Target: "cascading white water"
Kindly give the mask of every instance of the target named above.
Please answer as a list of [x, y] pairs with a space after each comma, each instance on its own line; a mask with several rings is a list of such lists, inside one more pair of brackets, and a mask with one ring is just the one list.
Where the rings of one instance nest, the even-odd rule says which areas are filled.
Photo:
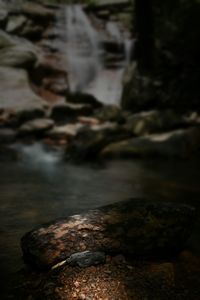
[[67, 5], [62, 7], [57, 19], [57, 29], [60, 33], [61, 39], [56, 41], [60, 51], [64, 55], [64, 59], [66, 62], [66, 68], [68, 72], [68, 78], [70, 90], [73, 92], [77, 91], [89, 93], [95, 96], [100, 101], [106, 104], [114, 104], [119, 105], [122, 92], [122, 81], [124, 70], [130, 59], [131, 40], [123, 35], [115, 22], [108, 22], [105, 25], [105, 33], [109, 41], [109, 39], [119, 46], [119, 53], [124, 46], [125, 53], [123, 62], [122, 60], [118, 67], [110, 68], [105, 65], [102, 58], [106, 54], [102, 46], [98, 31], [93, 26], [90, 20], [84, 11], [81, 5]]
[[99, 41], [97, 33], [91, 25], [89, 20], [80, 5], [68, 5], [65, 9], [66, 26], [67, 46], [66, 52], [69, 70], [69, 79], [70, 87], [71, 91], [82, 91], [97, 75], [101, 67], [100, 56], [100, 48]]

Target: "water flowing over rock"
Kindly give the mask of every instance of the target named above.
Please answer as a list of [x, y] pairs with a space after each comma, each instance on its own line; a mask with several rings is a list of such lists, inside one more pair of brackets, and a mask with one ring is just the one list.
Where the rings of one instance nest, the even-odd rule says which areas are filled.
[[80, 5], [75, 5], [73, 6], [66, 6], [66, 12], [65, 10], [66, 18], [67, 48], [67, 57], [69, 65], [70, 73], [72, 80], [69, 79], [70, 83], [70, 87], [71, 91], [80, 91], [84, 89], [96, 76], [101, 66], [100, 59], [100, 55], [99, 40], [98, 35], [94, 28], [92, 27], [90, 22]]
[[117, 22], [109, 21], [104, 24], [92, 13], [87, 15], [82, 6], [78, 5], [68, 5], [63, 7], [63, 11], [58, 14], [58, 18], [57, 25], [55, 29], [56, 35], [61, 36], [61, 43], [56, 37], [54, 44], [58, 46], [59, 50], [65, 58], [68, 71], [70, 92], [84, 92], [95, 96], [100, 101], [107, 104], [119, 104], [122, 90], [122, 77], [125, 66], [129, 60], [129, 50], [128, 41], [131, 43], [130, 39], [126, 37], [125, 30], [119, 28]]
[[123, 253], [142, 258], [154, 256], [155, 257], [164, 255], [167, 256], [174, 254], [181, 249], [191, 232], [192, 224], [194, 223], [195, 209], [187, 205], [164, 203], [141, 199], [132, 199], [130, 200], [121, 202], [67, 218], [42, 227], [26, 234], [22, 239], [22, 248], [25, 261], [35, 267], [42, 268], [49, 268], [66, 259], [75, 253], [85, 251], [98, 251], [108, 253]]

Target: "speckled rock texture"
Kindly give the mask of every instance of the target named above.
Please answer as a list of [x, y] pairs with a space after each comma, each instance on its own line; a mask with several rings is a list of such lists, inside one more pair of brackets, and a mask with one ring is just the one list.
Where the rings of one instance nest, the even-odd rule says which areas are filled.
[[75, 253], [85, 251], [101, 251], [105, 253], [122, 253], [136, 258], [165, 257], [175, 254], [182, 249], [184, 244], [190, 235], [195, 218], [195, 209], [189, 206], [185, 205], [170, 203], [165, 203], [141, 199], [131, 199], [81, 214], [69, 217], [65, 219], [57, 221], [39, 228], [28, 233], [22, 238], [21, 245], [25, 262], [36, 268], [43, 269], [47, 269], [66, 259]]

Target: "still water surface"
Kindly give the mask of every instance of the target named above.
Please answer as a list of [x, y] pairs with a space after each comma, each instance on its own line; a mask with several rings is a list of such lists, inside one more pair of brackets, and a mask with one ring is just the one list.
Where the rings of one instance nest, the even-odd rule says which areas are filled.
[[[23, 266], [21, 255], [19, 242], [22, 235], [36, 226], [49, 221], [85, 210], [129, 198], [130, 197], [152, 197], [162, 200], [176, 201], [194, 204], [195, 206], [200, 207], [199, 203], [200, 197], [200, 162], [194, 161], [140, 161], [136, 160], [126, 161], [121, 160], [108, 162], [102, 166], [86, 165], [75, 165], [62, 161], [60, 152], [47, 152], [39, 143], [32, 146], [19, 146], [18, 151], [20, 155], [19, 159], [14, 161], [6, 160], [0, 161], [0, 262], [0, 273], [4, 284], [10, 280], [12, 274]], [[197, 223], [197, 228], [191, 241], [190, 246], [193, 251], [200, 253], [200, 238], [197, 230], [200, 226]]]

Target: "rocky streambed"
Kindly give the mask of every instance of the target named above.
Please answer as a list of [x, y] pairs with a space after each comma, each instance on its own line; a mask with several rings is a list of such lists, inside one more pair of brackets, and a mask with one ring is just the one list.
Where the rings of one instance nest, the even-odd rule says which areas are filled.
[[[109, 104], [110, 100], [106, 98], [103, 103], [90, 94], [86, 93], [87, 87], [81, 91], [77, 90], [73, 92], [70, 88], [70, 66], [67, 70], [66, 59], [70, 60], [71, 56], [67, 58], [67, 54], [56, 41], [63, 38], [63, 32], [61, 33], [57, 24], [57, 19], [60, 14], [60, 7], [36, 4], [29, 2], [16, 9], [13, 5], [9, 8], [1, 3], [2, 19], [4, 15], [1, 27], [0, 36], [1, 47], [0, 52], [0, 75], [1, 79], [0, 102], [0, 139], [1, 145], [10, 144], [14, 142], [20, 142], [40, 140], [45, 143], [52, 145], [60, 145], [66, 148], [66, 157], [75, 160], [83, 161], [99, 157], [143, 157], [154, 156], [184, 158], [198, 153], [199, 147], [199, 115], [196, 111], [176, 112], [169, 108], [162, 109], [142, 110], [134, 114], [129, 111], [122, 110], [118, 104]], [[92, 11], [88, 9], [89, 17], [100, 34], [99, 43], [102, 50], [101, 59], [105, 60], [104, 70], [112, 70], [115, 74], [119, 62], [126, 67], [125, 35], [130, 33], [130, 29], [119, 13], [114, 17], [121, 27], [121, 31], [113, 25], [113, 8], [109, 5], [105, 7], [101, 5]], [[123, 13], [130, 16], [130, 8], [125, 4]], [[86, 22], [79, 10], [75, 10], [87, 24], [89, 28], [90, 24]], [[108, 56], [112, 57], [112, 64], [106, 64]], [[113, 82], [112, 75], [108, 80]], [[103, 14], [106, 8], [107, 14]], [[70, 17], [69, 13], [65, 17]]]

